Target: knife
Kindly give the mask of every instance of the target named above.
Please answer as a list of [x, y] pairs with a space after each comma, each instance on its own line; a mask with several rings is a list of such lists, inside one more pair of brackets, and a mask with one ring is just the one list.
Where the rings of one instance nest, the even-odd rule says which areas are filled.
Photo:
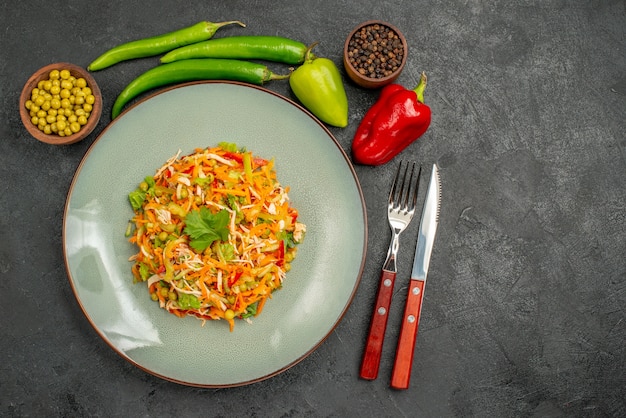
[[416, 337], [418, 330], [423, 297], [429, 265], [439, 219], [441, 192], [441, 186], [438, 166], [434, 163], [424, 205], [418, 234], [418, 238], [405, 308], [399, 337], [391, 380], [391, 387], [398, 389], [407, 389], [409, 385]]

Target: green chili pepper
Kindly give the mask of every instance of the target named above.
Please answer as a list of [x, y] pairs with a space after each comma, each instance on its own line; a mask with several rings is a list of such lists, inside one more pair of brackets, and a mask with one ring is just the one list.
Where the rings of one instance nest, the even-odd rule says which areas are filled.
[[231, 21], [215, 23], [206, 21], [202, 21], [194, 25], [168, 33], [148, 38], [133, 41], [119, 45], [107, 51], [96, 59], [88, 66], [88, 70], [93, 71], [97, 71], [106, 68], [122, 61], [138, 58], [152, 56], [167, 52], [179, 47], [210, 39], [220, 27], [232, 24], [238, 24], [245, 28], [245, 24], [239, 21]]
[[326, 58], [312, 58], [310, 52], [315, 43], [307, 50], [304, 64], [294, 71], [291, 75], [289, 81], [292, 91], [304, 106], [322, 121], [337, 127], [346, 127], [348, 123], [348, 103], [346, 94], [339, 71], [334, 62]]
[[267, 66], [257, 63], [245, 61], [225, 59], [214, 59], [207, 58], [183, 60], [160, 65], [149, 70], [139, 76], [129, 84], [125, 88], [117, 98], [112, 108], [112, 119], [116, 118], [128, 102], [139, 95], [149, 90], [166, 85], [190, 81], [218, 79], [240, 81], [261, 85], [268, 81], [287, 78], [291, 75], [278, 75], [269, 70]]
[[163, 64], [184, 59], [197, 58], [220, 58], [243, 59], [257, 59], [292, 64], [301, 64], [304, 60], [307, 48], [303, 43], [288, 38], [276, 36], [233, 36], [200, 42], [178, 48], [167, 53], [160, 59]]

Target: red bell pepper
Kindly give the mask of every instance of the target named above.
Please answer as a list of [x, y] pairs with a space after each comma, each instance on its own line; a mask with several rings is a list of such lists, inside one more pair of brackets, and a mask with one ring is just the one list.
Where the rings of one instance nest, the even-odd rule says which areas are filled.
[[229, 152], [225, 152], [223, 155], [224, 158], [228, 159], [233, 160], [241, 164], [243, 161], [243, 157], [241, 153]]
[[282, 267], [284, 266], [285, 256], [285, 244], [284, 240], [280, 240], [279, 245], [279, 247], [277, 251], [278, 255], [277, 256], [278, 259], [276, 263], [278, 266]]
[[425, 133], [431, 123], [431, 110], [424, 102], [424, 92], [427, 82], [426, 74], [422, 73], [419, 83], [414, 90], [409, 90], [398, 84], [389, 84], [383, 88], [378, 100], [366, 113], [355, 134], [352, 145], [352, 152], [355, 162], [366, 165], [381, 165], [389, 161]]
[[228, 280], [228, 286], [231, 287], [236, 283], [243, 274], [243, 272], [239, 271], [234, 274], [233, 277]]

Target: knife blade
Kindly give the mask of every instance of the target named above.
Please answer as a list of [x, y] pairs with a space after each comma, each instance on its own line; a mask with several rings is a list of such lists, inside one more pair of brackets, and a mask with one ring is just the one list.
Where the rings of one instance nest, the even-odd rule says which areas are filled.
[[409, 385], [414, 351], [421, 311], [422, 303], [432, 250], [438, 225], [441, 200], [441, 186], [438, 166], [434, 163], [422, 213], [410, 282], [398, 342], [391, 380], [391, 387], [398, 389], [407, 389]]

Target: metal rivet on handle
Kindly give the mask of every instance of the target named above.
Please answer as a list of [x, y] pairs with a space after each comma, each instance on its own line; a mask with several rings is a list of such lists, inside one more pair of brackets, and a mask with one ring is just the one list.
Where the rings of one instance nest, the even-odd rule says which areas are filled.
[[412, 289], [412, 293], [415, 295], [417, 295], [421, 292], [420, 291], [419, 287], [415, 287]]
[[410, 315], [407, 317], [407, 321], [410, 323], [414, 323], [416, 319], [414, 315]]
[[390, 279], [385, 279], [383, 283], [385, 287], [390, 287], [392, 283]]
[[377, 312], [381, 315], [385, 315], [386, 313], [386, 309], [383, 307], [379, 307]]

